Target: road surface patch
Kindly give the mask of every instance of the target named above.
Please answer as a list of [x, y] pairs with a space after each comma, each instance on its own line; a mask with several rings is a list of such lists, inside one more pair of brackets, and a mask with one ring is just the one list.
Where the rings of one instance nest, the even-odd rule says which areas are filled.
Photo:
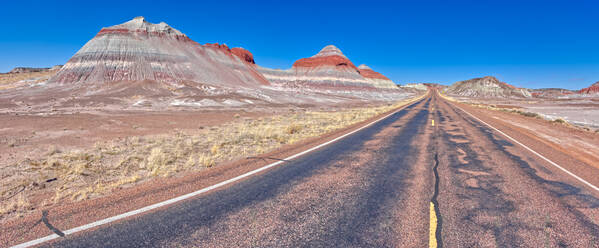
[[496, 131], [515, 143], [521, 146], [535, 155], [539, 157], [555, 167], [561, 170], [567, 174], [571, 176], [580, 182], [581, 182], [594, 190], [599, 192], [599, 187], [592, 184], [573, 173], [542, 155], [525, 145], [503, 132], [487, 123], [478, 118], [467, 111], [456, 105], [455, 106], [459, 109], [467, 114], [476, 120], [485, 125]]

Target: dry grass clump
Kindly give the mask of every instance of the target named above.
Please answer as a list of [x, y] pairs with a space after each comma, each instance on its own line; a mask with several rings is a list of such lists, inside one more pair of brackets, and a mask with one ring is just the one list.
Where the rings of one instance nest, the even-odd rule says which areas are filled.
[[24, 194], [20, 194], [18, 195], [13, 197], [9, 199], [4, 200], [0, 202], [0, 216], [13, 213], [15, 212], [20, 213], [24, 212], [30, 209], [31, 208], [31, 204], [28, 200], [26, 196]]
[[551, 122], [558, 124], [569, 125], [569, 122], [568, 122], [562, 118], [557, 118], [555, 119]]
[[539, 118], [541, 117], [538, 113], [522, 111], [518, 110], [514, 110], [510, 111], [527, 117]]
[[[51, 146], [44, 158], [35, 160], [29, 159], [22, 161], [16, 166], [18, 171], [12, 175], [7, 175], [0, 183], [0, 189], [12, 189], [19, 185], [38, 185], [30, 188], [20, 194], [29, 194], [41, 189], [48, 190], [54, 193], [51, 199], [46, 199], [46, 204], [54, 204], [65, 200], [76, 201], [100, 196], [118, 188], [155, 177], [163, 177], [182, 172], [195, 171], [214, 166], [220, 162], [258, 155], [287, 144], [291, 144], [304, 139], [321, 135], [365, 120], [408, 103], [406, 101], [392, 105], [347, 109], [339, 111], [309, 111], [256, 119], [239, 118], [230, 123], [198, 130], [193, 133], [187, 133], [176, 131], [171, 134], [139, 137], [131, 137], [121, 140], [96, 144], [94, 148], [83, 150], [74, 150], [66, 151]], [[18, 204], [3, 204], [0, 218], [6, 213], [23, 210], [25, 200]], [[10, 190], [0, 191], [0, 200], [15, 192]]]

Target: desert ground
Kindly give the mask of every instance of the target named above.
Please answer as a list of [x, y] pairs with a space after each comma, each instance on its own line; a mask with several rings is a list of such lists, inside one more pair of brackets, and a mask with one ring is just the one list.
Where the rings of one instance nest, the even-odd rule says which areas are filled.
[[[409, 103], [383, 107], [380, 113], [393, 109], [397, 110], [380, 122], [308, 156], [286, 161], [284, 166], [261, 173], [243, 182], [231, 185], [207, 195], [115, 224], [54, 241], [56, 246], [104, 246], [114, 243], [133, 245], [146, 242], [165, 245], [192, 246], [199, 243], [223, 248], [226, 244], [275, 246], [314, 245], [335, 242], [365, 246], [389, 246], [398, 245], [425, 246], [429, 239], [429, 206], [431, 197], [442, 228], [435, 240], [446, 245], [465, 246], [530, 246], [540, 243], [550, 244], [587, 245], [596, 242], [597, 195], [579, 182], [488, 128], [481, 121], [493, 126], [593, 184], [599, 183], [592, 173], [599, 171], [598, 156], [592, 152], [599, 148], [599, 135], [579, 127], [485, 105], [461, 103], [454, 99], [430, 93]], [[110, 147], [91, 151], [87, 157], [62, 151], [45, 158], [48, 164], [59, 160], [59, 168], [68, 162], [90, 161], [95, 165], [104, 165], [99, 155], [125, 158], [118, 169], [136, 170], [127, 161], [145, 156], [156, 163], [138, 171], [152, 179], [111, 176], [106, 179], [125, 178], [112, 185], [102, 184], [114, 193], [102, 196], [106, 189], [97, 187], [61, 197], [62, 201], [45, 207], [52, 224], [64, 230], [172, 198], [245, 173], [338, 136], [364, 124], [353, 122], [349, 129], [342, 128], [327, 130], [332, 136], [307, 135], [307, 142], [276, 143], [271, 151], [254, 159], [240, 157], [235, 161], [201, 165], [201, 170], [190, 170], [165, 161], [182, 161], [188, 158], [185, 151], [205, 150], [230, 157], [241, 152], [228, 146], [230, 140], [220, 135], [220, 146], [208, 146], [194, 139], [212, 137], [209, 132], [200, 135], [182, 134], [155, 138], [129, 139]], [[52, 233], [44, 226], [35, 224], [43, 215], [39, 211], [21, 212], [22, 216], [3, 221], [7, 231], [1, 238], [14, 244]], [[220, 134], [239, 127], [233, 123], [244, 122], [243, 126], [260, 125], [252, 120], [232, 117], [234, 121], [212, 127]], [[92, 169], [84, 167], [81, 171], [61, 171], [68, 177], [97, 178]], [[307, 125], [300, 127], [284, 125], [277, 138], [294, 138], [283, 134], [303, 133]], [[286, 124], [293, 118], [284, 114], [257, 117], [276, 124], [279, 117]], [[316, 113], [320, 118], [304, 118], [311, 121], [332, 116], [332, 112]], [[163, 150], [181, 157], [164, 157]], [[323, 127], [338, 122], [336, 117], [333, 122], [321, 122]], [[140, 155], [138, 147], [151, 151]], [[102, 171], [111, 175], [110, 168], [103, 167]], [[79, 189], [75, 180], [70, 189]], [[22, 226], [35, 226], [30, 230], [23, 230]], [[465, 110], [480, 119], [469, 117]], [[45, 184], [51, 188], [56, 180]]]
[[491, 99], [487, 98], [483, 99], [460, 97], [455, 97], [457, 100], [470, 103], [494, 106], [498, 108], [511, 109], [516, 109], [525, 112], [536, 113], [541, 118], [549, 120], [562, 120], [574, 125], [591, 130], [599, 130], [599, 97], [559, 98], [550, 99], [546, 98], [516, 99]]
[[[436, 88], [392, 102], [346, 102], [342, 104], [254, 105], [250, 107], [202, 107], [178, 106], [155, 110], [150, 107], [124, 109], [62, 105], [37, 105], [30, 110], [19, 103], [0, 112], [0, 175], [1, 189], [0, 222], [7, 230], [0, 238], [3, 242], [14, 244], [46, 235], [49, 231], [35, 222], [52, 212], [51, 222], [63, 230], [170, 199], [247, 172], [344, 134], [391, 113], [391, 120], [373, 126], [373, 137], [351, 136], [347, 151], [342, 143], [314, 155], [321, 163], [290, 161], [289, 169], [266, 173], [283, 173], [282, 179], [304, 168], [322, 170], [323, 175], [308, 175], [291, 191], [300, 198], [277, 194], [274, 201], [288, 202], [284, 211], [295, 212], [314, 201], [315, 193], [322, 208], [319, 213], [333, 221], [341, 217], [330, 211], [336, 202], [326, 195], [334, 194], [346, 204], [355, 204], [352, 196], [357, 191], [369, 196], [365, 202], [377, 202], [387, 194], [402, 195], [391, 181], [406, 182], [404, 191], [412, 196], [392, 198], [399, 206], [410, 206], [407, 212], [384, 203], [383, 215], [396, 220], [427, 217], [420, 205], [428, 202], [433, 180], [415, 180], [426, 175], [428, 164], [439, 163], [436, 179], [452, 190], [444, 190], [436, 201], [440, 206], [435, 211], [438, 216], [443, 216], [446, 233], [437, 237], [446, 244], [463, 245], [466, 240], [454, 237], [451, 233], [491, 235], [484, 220], [466, 226], [457, 220], [469, 212], [458, 199], [461, 191], [467, 191], [475, 197], [466, 202], [475, 205], [490, 201], [490, 196], [474, 194], [472, 190], [498, 190], [488, 182], [491, 174], [532, 185], [535, 190], [526, 193], [560, 204], [545, 207], [554, 213], [549, 218], [566, 218], [572, 226], [571, 217], [577, 214], [593, 219], [596, 215], [594, 194], [580, 189], [578, 183], [544, 169], [542, 174], [575, 188], [580, 193], [552, 198], [554, 189], [546, 190], [535, 173], [532, 181], [513, 167], [486, 166], [497, 162], [518, 164], [518, 158], [540, 169], [540, 163], [521, 150], [500, 146], [496, 149], [485, 150], [497, 144], [496, 137], [488, 137], [485, 130], [458, 109], [463, 108], [556, 161], [594, 185], [599, 183], [590, 173], [599, 170], [599, 133], [595, 125], [596, 103], [594, 99], [486, 99], [451, 97], [438, 94]], [[255, 201], [249, 196], [269, 191], [260, 187], [284, 183], [275, 177], [250, 187], [234, 186], [196, 201], [203, 209], [200, 217], [219, 211], [206, 202], [215, 196], [223, 201]], [[370, 245], [409, 241], [417, 247], [428, 239], [420, 234], [425, 225], [410, 225], [400, 221], [397, 225], [411, 227], [409, 234], [392, 228], [393, 237], [358, 235], [361, 244]], [[504, 228], [505, 216], [495, 222], [501, 230], [494, 238], [494, 244], [522, 244], [533, 241], [538, 233], [534, 228], [516, 234]], [[580, 240], [559, 234], [566, 226], [557, 223], [550, 231], [554, 238], [545, 242], [575, 244], [593, 242], [594, 229], [585, 224], [576, 226]], [[267, 240], [224, 232], [208, 239], [217, 247], [229, 242], [272, 244]], [[276, 217], [278, 211], [272, 210], [256, 221], [245, 220], [257, 226], [272, 222], [296, 236], [313, 231], [293, 228]], [[184, 244], [206, 239], [205, 229], [189, 230], [189, 237], [156, 235], [165, 244]], [[230, 219], [245, 218], [256, 208], [275, 208], [271, 199], [262, 206], [250, 204], [241, 212], [232, 211], [222, 224], [230, 227], [238, 225]], [[39, 75], [31, 73], [32, 80], [23, 75], [2, 81], [8, 88], [39, 84]], [[178, 227], [175, 217], [163, 217], [137, 221], [125, 232], [140, 233], [137, 229], [159, 220]], [[89, 239], [100, 247], [106, 239], [125, 243], [143, 241], [136, 235], [120, 238], [107, 231], [108, 238]], [[501, 199], [513, 197], [515, 190], [506, 180], [502, 185]], [[90, 245], [77, 237], [60, 241], [59, 245]], [[524, 206], [528, 195], [505, 201]], [[527, 209], [509, 212], [518, 218], [528, 218]], [[478, 210], [483, 215], [493, 214], [493, 207], [484, 207]], [[328, 161], [330, 154], [342, 154], [337, 162]], [[340, 229], [339, 237], [349, 235], [351, 229]], [[288, 244], [301, 244], [310, 240], [290, 240]], [[230, 189], [248, 196], [227, 195]], [[351, 214], [368, 218], [370, 211]], [[439, 158], [427, 156], [425, 151], [434, 151]], [[399, 171], [388, 163], [403, 165]], [[256, 234], [264, 238], [266, 228]], [[380, 179], [384, 184], [377, 186], [373, 182]], [[511, 240], [509, 236], [519, 236], [521, 240]], [[372, 229], [388, 228], [377, 224]], [[371, 168], [373, 160], [379, 165]]]
[[[0, 114], [0, 147], [1, 189], [0, 196], [4, 199], [0, 207], [1, 222], [56, 205], [105, 196], [113, 190], [139, 184], [155, 177], [181, 176], [187, 173], [201, 170], [227, 162], [261, 154], [286, 145], [328, 133], [362, 121], [393, 109], [407, 102], [401, 101], [394, 103], [345, 103], [341, 105], [302, 105], [238, 107], [218, 108], [171, 107], [167, 110], [123, 110], [80, 107], [76, 109], [68, 107], [38, 107], [32, 112], [20, 107], [6, 108]], [[18, 87], [28, 83], [32, 85], [38, 83], [39, 72], [19, 76], [5, 75], [4, 85]]]

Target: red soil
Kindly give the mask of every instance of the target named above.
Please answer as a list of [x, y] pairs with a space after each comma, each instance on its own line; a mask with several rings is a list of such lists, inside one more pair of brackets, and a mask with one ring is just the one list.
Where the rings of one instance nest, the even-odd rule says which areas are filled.
[[238, 57], [244, 61], [245, 61], [251, 64], [255, 64], [254, 58], [252, 53], [245, 49], [240, 47], [236, 47], [231, 49], [231, 52]]
[[230, 53], [231, 51], [231, 50], [226, 44], [212, 43], [207, 43], [203, 45], [206, 47], [210, 47], [218, 49], [224, 52], [226, 52]]
[[338, 55], [330, 55], [332, 56], [317, 57], [303, 58], [296, 61], [293, 65], [293, 67], [306, 67], [331, 66], [345, 66], [350, 67], [358, 71], [357, 67], [348, 59]]
[[388, 78], [381, 74], [377, 72], [370, 69], [359, 69], [359, 72], [363, 77], [368, 78], [380, 79], [389, 80]]

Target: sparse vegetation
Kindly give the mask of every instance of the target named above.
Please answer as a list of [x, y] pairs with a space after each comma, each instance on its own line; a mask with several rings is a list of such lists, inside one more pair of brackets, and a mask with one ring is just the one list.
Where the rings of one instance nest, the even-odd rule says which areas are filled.
[[199, 129], [191, 133], [176, 131], [170, 134], [127, 138], [110, 142], [97, 143], [93, 148], [82, 150], [69, 150], [50, 146], [43, 159], [26, 159], [16, 165], [17, 171], [0, 181], [0, 200], [14, 194], [17, 185], [36, 185], [28, 186], [16, 203], [2, 203], [1, 218], [11, 213], [19, 213], [28, 209], [31, 205], [26, 199], [26, 195], [41, 189], [54, 193], [43, 203], [34, 204], [34, 208], [44, 204], [54, 204], [65, 200], [76, 201], [96, 197], [107, 193], [116, 188], [123, 187], [155, 177], [163, 177], [182, 172], [196, 171], [217, 165], [222, 162], [262, 154], [286, 144], [292, 144], [307, 138], [318, 136], [365, 120], [408, 103], [402, 102], [392, 105], [347, 109], [336, 111], [310, 111], [294, 112], [283, 115], [255, 119], [245, 118], [235, 118], [233, 122], [222, 125]]
[[25, 211], [30, 209], [31, 205], [27, 198], [24, 194], [20, 193], [18, 195], [6, 200], [3, 200], [0, 204], [0, 216], [11, 213], [15, 212], [20, 213], [25, 212]]
[[512, 112], [514, 112], [524, 116], [529, 117], [540, 118], [540, 115], [536, 113], [532, 112], [528, 112], [517, 110], [512, 110]]
[[562, 124], [567, 124], [569, 123], [565, 120], [561, 118], [557, 118], [552, 121], [553, 123]]

